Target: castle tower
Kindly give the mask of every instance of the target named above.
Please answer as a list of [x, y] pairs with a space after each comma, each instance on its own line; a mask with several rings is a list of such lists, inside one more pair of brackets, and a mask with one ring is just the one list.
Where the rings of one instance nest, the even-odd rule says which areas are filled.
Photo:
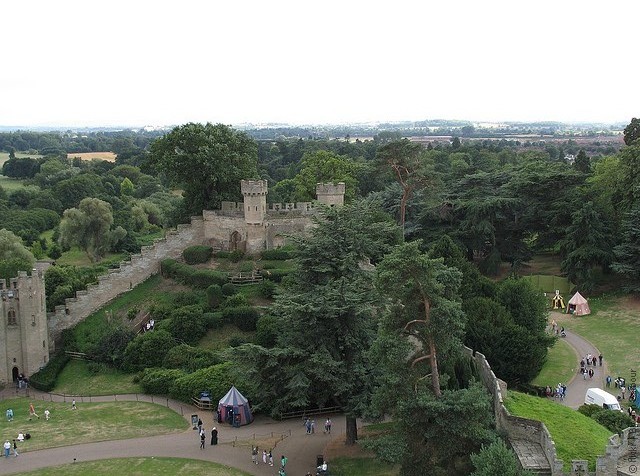
[[340, 182], [336, 184], [330, 183], [317, 183], [316, 189], [317, 201], [328, 206], [340, 206], [344, 204], [345, 186], [345, 182]]
[[31, 276], [23, 271], [19, 272], [17, 278], [12, 278], [7, 286], [4, 280], [0, 280], [0, 358], [0, 381], [7, 383], [15, 381], [20, 374], [28, 377], [37, 371], [49, 361], [49, 342], [45, 302], [44, 269], [33, 269]]
[[241, 191], [244, 197], [244, 212], [245, 222], [248, 224], [262, 224], [266, 213], [266, 196], [268, 192], [266, 180], [259, 180], [255, 181], [251, 180], [241, 180]]

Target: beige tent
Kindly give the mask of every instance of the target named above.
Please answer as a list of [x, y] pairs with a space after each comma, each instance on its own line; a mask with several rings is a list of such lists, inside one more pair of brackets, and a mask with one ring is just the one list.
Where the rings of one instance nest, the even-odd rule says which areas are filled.
[[590, 314], [590, 309], [587, 300], [577, 291], [574, 296], [569, 300], [567, 308], [567, 312], [580, 316], [581, 315], [586, 315]]

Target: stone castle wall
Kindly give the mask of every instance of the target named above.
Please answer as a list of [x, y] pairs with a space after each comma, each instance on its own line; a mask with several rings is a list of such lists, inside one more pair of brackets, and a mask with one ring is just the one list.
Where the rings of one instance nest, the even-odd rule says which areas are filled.
[[49, 340], [52, 347], [64, 329], [72, 327], [119, 295], [133, 288], [160, 270], [160, 263], [163, 259], [180, 257], [183, 250], [190, 246], [202, 244], [205, 240], [204, 235], [204, 223], [202, 217], [193, 217], [190, 224], [178, 225], [177, 229], [167, 231], [166, 236], [158, 240], [151, 246], [143, 247], [140, 254], [132, 255], [130, 260], [121, 262], [118, 269], [109, 270], [109, 274], [98, 277], [98, 283], [89, 285], [86, 290], [76, 292], [76, 297], [67, 299], [64, 305], [56, 306], [55, 312], [50, 314], [48, 319], [49, 335]]

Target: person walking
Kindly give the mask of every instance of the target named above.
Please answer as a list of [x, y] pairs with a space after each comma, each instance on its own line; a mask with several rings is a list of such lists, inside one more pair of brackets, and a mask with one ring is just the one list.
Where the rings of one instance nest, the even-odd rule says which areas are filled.
[[18, 457], [19, 455], [17, 448], [17, 444], [15, 439], [13, 439], [13, 450], [15, 457]]
[[46, 419], [44, 420], [49, 421], [50, 417], [50, 411], [47, 409], [46, 408], [44, 412], [45, 418]]
[[602, 366], [603, 362], [603, 355], [601, 354], [600, 353], [598, 357], [599, 363], [599, 365]]
[[3, 446], [4, 447], [5, 457], [8, 458], [9, 458], [11, 449], [11, 442], [10, 444], [9, 440], [6, 440]]
[[269, 462], [269, 466], [273, 467], [274, 466], [273, 459], [272, 449], [270, 449], [268, 454]]
[[284, 469], [286, 466], [288, 459], [283, 454], [281, 457], [281, 467], [284, 471]]
[[262, 457], [263, 464], [267, 465], [267, 454], [266, 450], [263, 450]]
[[72, 410], [77, 410], [76, 402], [74, 398], [72, 401]]
[[211, 432], [211, 445], [217, 445], [218, 441], [218, 431], [216, 427], [213, 427], [212, 431]]
[[258, 448], [256, 447], [252, 447], [252, 454], [251, 452], [252, 458], [252, 463], [256, 464], [257, 466], [258, 462], [257, 458], [258, 452]]
[[200, 449], [204, 449], [205, 447], [206, 434], [204, 428], [201, 428], [200, 435], [201, 444], [200, 445]]
[[36, 414], [35, 409], [33, 403], [30, 402], [29, 405], [29, 420], [32, 420], [32, 417], [36, 416], [39, 420], [41, 418]]
[[314, 434], [315, 432], [315, 421], [313, 418], [311, 421], [310, 427], [311, 425], [311, 434]]
[[13, 410], [10, 408], [6, 410], [6, 416], [8, 422], [13, 421], [14, 415]]
[[330, 418], [327, 418], [325, 425], [327, 429], [327, 433], [330, 434], [331, 434], [331, 432], [332, 422]]

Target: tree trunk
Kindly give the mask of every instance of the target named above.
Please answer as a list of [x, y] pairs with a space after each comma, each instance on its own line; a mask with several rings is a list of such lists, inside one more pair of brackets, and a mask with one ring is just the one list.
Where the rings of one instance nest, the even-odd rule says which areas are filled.
[[354, 445], [358, 438], [357, 435], [357, 422], [355, 417], [351, 416], [346, 416], [346, 434], [345, 445]]

